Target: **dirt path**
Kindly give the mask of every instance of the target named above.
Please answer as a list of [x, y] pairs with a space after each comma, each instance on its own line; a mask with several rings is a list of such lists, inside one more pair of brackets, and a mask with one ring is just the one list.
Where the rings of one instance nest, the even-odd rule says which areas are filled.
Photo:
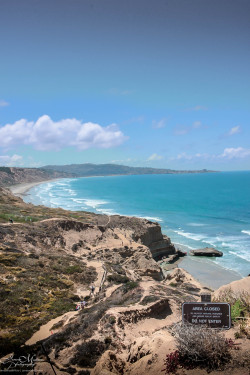
[[77, 315], [78, 311], [71, 311], [51, 320], [47, 323], [45, 325], [41, 326], [39, 330], [33, 334], [33, 336], [24, 344], [28, 345], [32, 345], [39, 341], [44, 339], [48, 337], [52, 334], [56, 332], [57, 330], [52, 331], [52, 327], [57, 323], [61, 321], [62, 321], [62, 326], [66, 325], [69, 321], [70, 319], [76, 315]]
[[[68, 323], [70, 319], [78, 314], [78, 311], [70, 311], [49, 321], [49, 322], [42, 326], [41, 326], [39, 330], [33, 334], [33, 335], [30, 339], [26, 341], [25, 345], [32, 345], [41, 340], [45, 339], [55, 332], [63, 326], [64, 326]], [[104, 272], [105, 272], [101, 262], [95, 261], [90, 261], [87, 265], [92, 266], [96, 269], [98, 276], [96, 282], [94, 283], [95, 289], [95, 293], [97, 293], [101, 284], [101, 282]], [[77, 294], [84, 295], [84, 294], [89, 295], [90, 293], [90, 286], [89, 288], [83, 287], [85, 288], [78, 288], [77, 290]], [[62, 324], [57, 330], [52, 328], [55, 324], [61, 322], [62, 320]]]

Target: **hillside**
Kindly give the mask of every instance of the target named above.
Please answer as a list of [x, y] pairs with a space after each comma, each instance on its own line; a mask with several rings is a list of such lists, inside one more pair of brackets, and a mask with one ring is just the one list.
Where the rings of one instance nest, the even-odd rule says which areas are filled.
[[[168, 237], [162, 235], [160, 225], [143, 219], [101, 215], [84, 212], [75, 212], [49, 208], [24, 203], [21, 199], [14, 196], [7, 190], [0, 188], [0, 284], [1, 288], [0, 299], [0, 312], [1, 316], [0, 333], [0, 354], [11, 351], [22, 344], [38, 329], [40, 325], [57, 316], [75, 308], [75, 302], [88, 295], [90, 285], [95, 282], [99, 283], [98, 272], [103, 274], [103, 265], [107, 270], [108, 285], [118, 282], [139, 281], [144, 275], [156, 280], [163, 280], [162, 270], [152, 258], [161, 255], [167, 256], [177, 252]], [[15, 222], [9, 223], [10, 218]]]
[[97, 176], [120, 175], [131, 175], [154, 174], [169, 174], [192, 173], [205, 173], [212, 172], [205, 169], [196, 171], [194, 170], [184, 170], [180, 171], [168, 169], [162, 169], [143, 167], [131, 167], [122, 165], [110, 164], [93, 164], [88, 163], [84, 164], [59, 165], [47, 165], [42, 168], [46, 170], [51, 170], [59, 172], [73, 173], [75, 175], [79, 177], [90, 176]]
[[[144, 219], [130, 217], [101, 215], [85, 212], [75, 212], [24, 203], [21, 199], [12, 195], [9, 190], [0, 187], [0, 354], [7, 354], [14, 351], [14, 358], [24, 358], [34, 354], [39, 360], [35, 367], [35, 373], [54, 374], [41, 349], [42, 342], [54, 366], [57, 375], [75, 374], [80, 375], [152, 375], [161, 373], [166, 355], [176, 350], [176, 343], [171, 333], [171, 327], [181, 321], [181, 304], [185, 301], [199, 301], [201, 292], [208, 291], [180, 267], [168, 272], [166, 263], [174, 256], [178, 255], [170, 239], [162, 234], [160, 225]], [[249, 350], [248, 329], [245, 324], [244, 331], [233, 329], [227, 332], [227, 338], [233, 339], [236, 333], [240, 338], [240, 349], [236, 352], [226, 349], [227, 361], [222, 363], [219, 372], [213, 370], [212, 375], [242, 375], [250, 364], [247, 352]], [[203, 375], [207, 373], [198, 368], [192, 369], [190, 367], [180, 374], [193, 375]], [[87, 303], [84, 309], [75, 310], [79, 301]], [[8, 368], [9, 363], [0, 362], [1, 370]], [[90, 285], [95, 285], [94, 294], [91, 293]], [[155, 260], [165, 257], [163, 264]], [[15, 362], [16, 373], [20, 373], [20, 369]], [[235, 307], [240, 304], [236, 300]]]
[[21, 183], [25, 183], [38, 182], [44, 181], [57, 178], [72, 177], [76, 177], [71, 173], [64, 172], [62, 171], [46, 170], [39, 168], [26, 168], [4, 167], [0, 167], [0, 186], [4, 187], [5, 186], [9, 186]]

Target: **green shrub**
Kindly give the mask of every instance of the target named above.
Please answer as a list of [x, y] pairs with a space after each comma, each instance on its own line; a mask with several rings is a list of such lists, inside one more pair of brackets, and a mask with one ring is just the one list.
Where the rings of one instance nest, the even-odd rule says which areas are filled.
[[237, 322], [237, 318], [246, 318], [250, 316], [250, 293], [244, 292], [236, 293], [230, 288], [229, 288], [224, 291], [220, 293], [218, 297], [213, 299], [214, 302], [226, 302], [231, 304], [231, 317], [233, 322]]
[[130, 281], [126, 283], [123, 287], [123, 291], [126, 293], [130, 290], [134, 289], [135, 288], [139, 286], [137, 285], [139, 285], [137, 281]]
[[109, 323], [113, 325], [114, 324], [116, 323], [116, 319], [115, 316], [110, 316], [109, 319]]
[[74, 356], [71, 361], [72, 365], [77, 365], [80, 367], [94, 367], [97, 361], [101, 355], [102, 355], [106, 348], [106, 346], [103, 342], [96, 340], [92, 340], [88, 341], [76, 346], [76, 352]]
[[82, 272], [82, 268], [78, 265], [74, 265], [67, 267], [64, 272], [67, 274], [81, 273]]
[[109, 282], [113, 282], [118, 284], [123, 283], [127, 283], [129, 282], [129, 278], [126, 276], [118, 274], [111, 274], [113, 275], [108, 275], [107, 279]]

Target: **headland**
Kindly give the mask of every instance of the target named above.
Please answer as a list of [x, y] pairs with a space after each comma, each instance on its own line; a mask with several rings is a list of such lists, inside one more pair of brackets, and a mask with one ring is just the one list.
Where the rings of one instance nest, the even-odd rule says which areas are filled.
[[[169, 238], [162, 234], [160, 225], [149, 220], [116, 215], [98, 215], [90, 212], [72, 211], [28, 204], [5, 188], [0, 188], [0, 259], [2, 296], [0, 303], [1, 314], [0, 349], [2, 355], [13, 352], [34, 353], [40, 357], [42, 342], [54, 364], [57, 374], [62, 375], [73, 373], [97, 375], [125, 374], [130, 375], [150, 374], [161, 373], [166, 355], [177, 347], [168, 328], [181, 321], [181, 303], [187, 301], [199, 301], [201, 292], [212, 293], [212, 289], [194, 279], [192, 275], [180, 267], [165, 271], [157, 261], [161, 256], [170, 257], [178, 252]], [[15, 187], [15, 194], [26, 194], [28, 189], [34, 186], [26, 183]], [[36, 365], [37, 371], [50, 373], [49, 363], [44, 362]], [[243, 353], [247, 348], [247, 343], [243, 337], [242, 342]], [[238, 328], [233, 328], [228, 337], [232, 337]], [[238, 368], [244, 368], [246, 362], [245, 358]], [[76, 311], [77, 306], [81, 306], [85, 300], [85, 307]], [[250, 278], [246, 278], [244, 285], [249, 283]], [[204, 374], [198, 369], [196, 374]]]

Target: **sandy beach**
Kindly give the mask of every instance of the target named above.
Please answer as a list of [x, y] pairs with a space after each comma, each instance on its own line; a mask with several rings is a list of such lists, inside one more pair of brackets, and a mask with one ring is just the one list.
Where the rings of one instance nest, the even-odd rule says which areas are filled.
[[190, 273], [193, 277], [203, 285], [211, 288], [215, 290], [221, 286], [232, 282], [238, 280], [242, 278], [238, 273], [227, 269], [220, 266], [215, 263], [210, 259], [188, 255], [180, 262], [179, 266]]
[[46, 183], [58, 180], [59, 179], [50, 179], [52, 180], [47, 180], [39, 182], [25, 183], [9, 186], [8, 189], [15, 195], [22, 198], [23, 196], [27, 195], [28, 191], [35, 186]]
[[[213, 260], [205, 258], [200, 258], [188, 255], [180, 261], [179, 266], [188, 272], [197, 280], [204, 286], [208, 287], [215, 290], [223, 285], [230, 283], [230, 282], [242, 279], [242, 276], [236, 272], [222, 267], [213, 262]], [[13, 194], [21, 198], [28, 194], [28, 191], [35, 186], [49, 182], [55, 181], [59, 179], [54, 179], [50, 180], [42, 181], [40, 182], [26, 183], [10, 186], [9, 189]], [[178, 267], [177, 263], [175, 267]]]

